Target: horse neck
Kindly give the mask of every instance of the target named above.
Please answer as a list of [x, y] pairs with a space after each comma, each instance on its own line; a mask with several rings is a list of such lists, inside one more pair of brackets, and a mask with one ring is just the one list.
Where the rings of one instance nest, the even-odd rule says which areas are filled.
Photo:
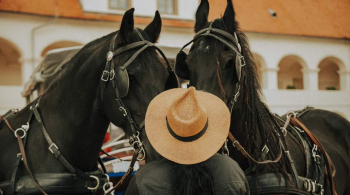
[[43, 118], [43, 122], [51, 138], [59, 147], [62, 153], [70, 160], [72, 164], [79, 165], [82, 170], [91, 170], [94, 168], [109, 122], [105, 116], [102, 107], [102, 103], [99, 94], [100, 77], [104, 67], [97, 59], [103, 60], [106, 52], [93, 52], [87, 53], [78, 57], [78, 59], [71, 59], [71, 64], [67, 64], [66, 70], [60, 74], [42, 97], [39, 105], [39, 109]]

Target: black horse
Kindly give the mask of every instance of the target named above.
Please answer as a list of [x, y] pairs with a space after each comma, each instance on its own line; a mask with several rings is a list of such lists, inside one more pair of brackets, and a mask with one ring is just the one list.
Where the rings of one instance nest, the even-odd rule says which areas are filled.
[[[309, 139], [298, 139], [306, 133], [296, 132], [297, 128], [291, 126], [284, 130], [280, 130], [284, 123], [279, 117], [272, 114], [261, 98], [262, 94], [258, 80], [257, 69], [248, 45], [248, 40], [244, 33], [239, 30], [238, 23], [235, 19], [235, 12], [231, 0], [227, 0], [227, 6], [223, 17], [208, 23], [209, 4], [207, 0], [202, 0], [196, 13], [195, 38], [183, 47], [193, 42], [188, 56], [181, 50], [177, 57], [175, 70], [177, 75], [181, 78], [190, 80], [190, 85], [195, 87], [199, 90], [204, 90], [214, 94], [227, 103], [232, 115], [230, 131], [252, 157], [261, 161], [268, 159], [272, 160], [277, 159], [277, 163], [250, 166], [251, 162], [230, 144], [229, 148], [230, 156], [236, 160], [247, 174], [255, 177], [250, 182], [252, 193], [263, 194], [273, 194], [277, 193], [284, 194], [290, 193], [303, 194], [310, 194], [312, 190], [321, 190], [322, 186], [306, 181], [294, 181], [291, 174], [295, 173], [300, 176], [312, 178], [317, 177], [319, 183], [325, 185], [325, 194], [330, 194], [330, 188], [323, 176], [325, 156], [321, 158], [320, 166], [315, 166], [317, 155], [322, 156]], [[320, 141], [332, 160], [337, 170], [334, 178], [335, 188], [338, 194], [350, 194], [350, 188], [349, 184], [350, 178], [350, 123], [344, 118], [332, 112], [316, 109], [307, 109], [301, 112], [298, 116], [311, 131]], [[282, 180], [290, 186], [289, 191], [281, 187]], [[280, 173], [271, 177], [264, 177], [264, 173]], [[265, 184], [273, 188], [262, 188]], [[311, 151], [315, 154], [316, 158], [313, 157]], [[281, 152], [285, 153], [279, 158]], [[303, 190], [297, 190], [299, 186]]]
[[[29, 178], [23, 163], [19, 163], [18, 173], [14, 173], [14, 166], [17, 162], [20, 151], [16, 137], [9, 127], [10, 126], [15, 130], [28, 122], [30, 126], [22, 140], [26, 140], [25, 150], [29, 167], [36, 179], [47, 193], [67, 194], [72, 193], [90, 193], [87, 187], [95, 187], [98, 179], [90, 178], [79, 180], [79, 170], [93, 174], [97, 169], [97, 160], [109, 122], [125, 129], [127, 134], [136, 137], [134, 130], [141, 130], [147, 107], [152, 99], [167, 88], [171, 88], [177, 86], [177, 81], [169, 68], [162, 64], [156, 50], [161, 51], [153, 45], [157, 40], [161, 31], [161, 20], [158, 10], [153, 20], [144, 30], [134, 29], [133, 8], [124, 13], [120, 30], [93, 41], [84, 46], [69, 62], [43, 95], [20, 111], [0, 123], [0, 189], [6, 194], [14, 194], [41, 193]], [[148, 142], [145, 132], [141, 131], [141, 140], [147, 152], [146, 157], [148, 161], [157, 158], [157, 154]], [[64, 156], [72, 168], [77, 168], [75, 174], [70, 174], [66, 164], [58, 160], [59, 156]], [[43, 132], [43, 127], [54, 144], [49, 144]], [[24, 125], [17, 133], [22, 136], [26, 128]], [[41, 115], [42, 123], [38, 123], [38, 118], [36, 114]], [[58, 173], [52, 177], [47, 174]], [[13, 185], [15, 181], [23, 181]]]

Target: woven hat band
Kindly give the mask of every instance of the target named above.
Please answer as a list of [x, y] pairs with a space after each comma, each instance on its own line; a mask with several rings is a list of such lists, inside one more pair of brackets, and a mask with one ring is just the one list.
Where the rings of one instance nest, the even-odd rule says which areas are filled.
[[207, 120], [205, 125], [201, 131], [200, 131], [196, 134], [192, 136], [185, 137], [177, 135], [172, 129], [169, 124], [167, 118], [166, 119], [167, 128], [171, 135], [178, 140], [184, 142], [191, 142], [196, 140], [203, 136], [206, 131], [208, 127], [208, 120]]

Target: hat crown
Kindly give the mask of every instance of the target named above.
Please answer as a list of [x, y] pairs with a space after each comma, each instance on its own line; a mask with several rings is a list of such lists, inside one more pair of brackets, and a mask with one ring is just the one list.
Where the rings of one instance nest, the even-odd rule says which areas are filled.
[[204, 107], [200, 105], [196, 95], [195, 87], [191, 87], [176, 98], [171, 105], [167, 113], [167, 117], [168, 123], [173, 132], [177, 135], [181, 137], [188, 137], [193, 136], [201, 132], [206, 125], [207, 121], [207, 113]]

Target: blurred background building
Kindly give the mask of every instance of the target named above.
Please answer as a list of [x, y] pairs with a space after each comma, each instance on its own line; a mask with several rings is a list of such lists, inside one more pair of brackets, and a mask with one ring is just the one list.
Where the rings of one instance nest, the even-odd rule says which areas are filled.
[[[340, 0], [336, 1], [326, 0], [292, 0], [288, 1], [276, 0], [246, 0], [242, 1], [233, 0], [237, 19], [240, 25], [241, 30], [246, 33], [250, 41], [250, 45], [259, 69], [259, 73], [265, 99], [272, 111], [282, 114], [290, 110], [300, 109], [308, 105], [332, 111], [350, 119], [350, 0]], [[81, 46], [97, 38], [118, 30], [124, 12], [131, 7], [135, 7], [135, 21], [136, 27], [143, 28], [152, 20], [156, 10], [160, 10], [163, 21], [162, 31], [158, 45], [172, 62], [182, 46], [193, 38], [194, 15], [200, 1], [195, 0], [45, 0], [0, 0], [0, 115], [12, 108], [22, 108], [25, 104], [25, 100], [21, 95], [24, 89], [24, 85], [29, 79], [33, 71], [47, 53], [53, 49], [76, 46]], [[222, 16], [226, 6], [226, 0], [210, 0], [210, 20]]]

